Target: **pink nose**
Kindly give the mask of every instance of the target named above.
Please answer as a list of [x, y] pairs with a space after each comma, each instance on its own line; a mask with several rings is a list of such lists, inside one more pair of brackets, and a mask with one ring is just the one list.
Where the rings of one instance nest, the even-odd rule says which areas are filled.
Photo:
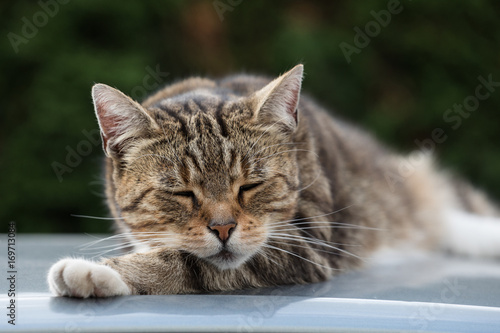
[[219, 225], [209, 225], [209, 229], [216, 234], [223, 243], [227, 241], [236, 225], [236, 223], [227, 223], [229, 224]]

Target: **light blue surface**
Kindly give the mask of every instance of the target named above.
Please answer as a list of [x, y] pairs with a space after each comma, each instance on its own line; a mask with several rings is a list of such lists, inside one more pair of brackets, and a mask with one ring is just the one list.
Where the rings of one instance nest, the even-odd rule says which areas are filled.
[[[312, 298], [287, 296], [181, 295], [183, 296], [132, 296], [109, 299], [93, 299], [81, 300], [65, 298], [53, 298], [45, 296], [25, 296], [19, 300], [19, 319], [15, 331], [32, 332], [171, 332], [182, 331], [195, 332], [212, 331], [259, 332], [265, 331], [278, 332], [355, 332], [359, 331], [374, 332], [380, 331], [399, 332], [500, 332], [500, 308], [431, 303], [328, 298]], [[14, 331], [3, 322], [2, 331]]]
[[[324, 283], [301, 286], [291, 286], [205, 295], [137, 296], [85, 300], [66, 298], [50, 297], [45, 280], [45, 275], [51, 264], [64, 256], [82, 256], [81, 245], [94, 240], [87, 236], [61, 235], [18, 235], [17, 245], [18, 255], [18, 266], [16, 327], [8, 325], [6, 315], [0, 323], [0, 332], [163, 332], [186, 331], [199, 332], [210, 331], [249, 332], [311, 332], [315, 331], [336, 332], [500, 332], [500, 263], [492, 261], [479, 261], [442, 257], [424, 258], [390, 262], [371, 266], [359, 271], [346, 273]], [[0, 303], [4, 309], [9, 300], [5, 292], [0, 298]]]

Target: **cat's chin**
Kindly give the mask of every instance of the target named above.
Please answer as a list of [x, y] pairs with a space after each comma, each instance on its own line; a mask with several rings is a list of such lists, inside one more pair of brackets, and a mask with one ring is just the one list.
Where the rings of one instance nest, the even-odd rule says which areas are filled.
[[242, 265], [246, 261], [250, 258], [251, 255], [236, 254], [236, 253], [225, 250], [223, 250], [218, 253], [214, 255], [204, 258], [206, 260], [214, 265], [221, 270], [235, 269]]

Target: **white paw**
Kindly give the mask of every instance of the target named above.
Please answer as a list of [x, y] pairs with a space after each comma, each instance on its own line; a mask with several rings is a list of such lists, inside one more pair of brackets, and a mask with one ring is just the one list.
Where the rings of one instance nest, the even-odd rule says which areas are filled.
[[48, 274], [48, 281], [50, 289], [53, 293], [59, 296], [65, 296], [85, 298], [90, 297], [106, 297], [124, 295], [131, 295], [131, 290], [122, 279], [119, 273], [107, 266], [102, 265], [82, 259], [63, 259], [52, 266]]

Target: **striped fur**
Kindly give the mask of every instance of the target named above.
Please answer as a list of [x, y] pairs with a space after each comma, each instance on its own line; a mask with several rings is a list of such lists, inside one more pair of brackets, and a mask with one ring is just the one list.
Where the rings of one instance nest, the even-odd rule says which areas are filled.
[[[120, 275], [132, 294], [162, 294], [225, 290], [323, 281], [339, 271], [357, 267], [377, 249], [402, 244], [431, 249], [443, 247], [445, 236], [443, 207], [484, 214], [496, 214], [497, 210], [487, 199], [463, 182], [458, 183], [433, 168], [431, 159], [421, 155], [422, 162], [412, 174], [401, 176], [401, 164], [404, 159], [380, 145], [370, 136], [341, 120], [333, 118], [311, 100], [299, 96], [303, 67], [299, 65], [273, 81], [260, 77], [240, 75], [217, 80], [193, 78], [165, 87], [140, 105], [113, 88], [100, 84], [93, 88], [94, 100], [107, 156], [107, 197], [111, 212], [116, 219], [119, 232], [127, 236], [127, 244], [135, 248], [134, 253], [102, 261]], [[228, 240], [222, 242], [209, 225], [223, 226], [233, 222]]]

